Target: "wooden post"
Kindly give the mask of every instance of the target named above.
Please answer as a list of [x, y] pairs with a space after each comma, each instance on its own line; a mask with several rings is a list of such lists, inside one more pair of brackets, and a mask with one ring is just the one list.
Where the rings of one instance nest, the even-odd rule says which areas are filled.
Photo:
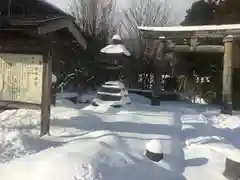
[[49, 98], [47, 99], [49, 100], [48, 105], [48, 110], [49, 122], [48, 127], [49, 125], [48, 130], [49, 128], [48, 132], [50, 129], [50, 121], [51, 111], [52, 97], [52, 93], [56, 93], [54, 92], [52, 92], [52, 70], [53, 60], [52, 56], [53, 48], [52, 44], [50, 44], [48, 52], [48, 88], [47, 88], [49, 92], [48, 93]]
[[226, 37], [225, 37], [223, 41], [224, 43], [224, 50], [225, 48], [223, 63], [223, 83], [222, 98], [223, 104], [222, 108], [221, 113], [226, 114], [232, 115], [232, 71], [233, 57], [233, 53], [234, 37], [230, 35]]
[[43, 66], [43, 82], [42, 95], [41, 114], [40, 132], [40, 136], [45, 136], [43, 135], [49, 134], [50, 128], [50, 118], [51, 92], [51, 87], [52, 69], [52, 63], [51, 54], [51, 50], [50, 47], [44, 55]]
[[183, 52], [188, 53], [195, 52], [212, 53], [223, 53], [224, 51], [224, 46], [220, 45], [199, 45], [195, 47], [196, 46], [191, 47], [193, 46], [183, 45], [176, 45], [173, 47], [173, 51], [176, 52], [180, 53]]
[[161, 77], [162, 73], [160, 72], [160, 68], [159, 68], [161, 64], [161, 61], [165, 60], [164, 59], [164, 51], [163, 53], [165, 44], [165, 39], [161, 38], [163, 39], [160, 39], [159, 47], [158, 52], [158, 57], [156, 57], [155, 62], [156, 60], [155, 68], [156, 80], [155, 78], [156, 82], [156, 86], [159, 87], [160, 90], [161, 82]]
[[159, 44], [158, 49], [155, 49], [154, 58], [154, 76], [155, 74], [154, 80], [155, 80], [154, 84], [152, 88], [152, 105], [159, 106], [160, 104], [160, 97], [159, 99], [161, 88], [161, 76], [162, 74], [160, 70], [161, 61], [165, 60], [164, 59], [164, 53], [165, 41], [165, 37], [159, 37]]

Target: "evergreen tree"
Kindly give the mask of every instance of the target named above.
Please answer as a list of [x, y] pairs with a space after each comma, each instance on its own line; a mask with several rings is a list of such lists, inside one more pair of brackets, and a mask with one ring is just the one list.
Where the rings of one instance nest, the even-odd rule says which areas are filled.
[[212, 21], [216, 24], [231, 24], [240, 23], [240, 1], [238, 0], [226, 0], [224, 1], [222, 0], [217, 7], [214, 16], [214, 21]]
[[216, 6], [216, 4], [211, 2], [207, 2], [203, 0], [201, 0], [192, 4], [191, 8], [186, 11], [187, 14], [184, 20], [181, 24], [182, 25], [186, 25], [184, 26], [191, 25], [205, 25], [209, 24], [213, 21], [214, 17], [214, 13]]

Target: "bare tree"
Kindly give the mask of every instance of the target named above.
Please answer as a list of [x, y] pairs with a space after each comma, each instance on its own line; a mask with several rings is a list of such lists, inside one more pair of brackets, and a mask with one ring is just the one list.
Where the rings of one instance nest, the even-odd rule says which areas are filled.
[[[76, 65], [73, 70], [68, 72], [81, 72], [77, 76], [77, 83], [81, 82], [84, 83], [84, 87], [87, 83], [89, 85], [97, 81], [98, 73], [95, 69], [97, 62], [99, 61], [100, 49], [107, 45], [109, 38], [114, 30], [113, 21], [114, 21], [115, 5], [115, 0], [71, 0], [68, 11], [76, 18], [76, 21], [83, 34], [88, 41], [88, 45], [86, 50], [82, 53], [81, 61], [79, 57], [78, 71], [76, 71]], [[82, 74], [84, 68], [84, 74], [88, 74], [87, 79]]]
[[[131, 7], [123, 11], [123, 18], [121, 22], [121, 28], [122, 32], [121, 36], [125, 38], [124, 39], [126, 46], [131, 52], [131, 53], [134, 58], [133, 62], [134, 68], [138, 68], [135, 71], [134, 77], [132, 77], [132, 80], [137, 78], [139, 82], [139, 78], [141, 81], [142, 87], [151, 87], [152, 83], [152, 76], [153, 70], [148, 71], [153, 67], [153, 61], [144, 61], [144, 53], [146, 41], [141, 35], [138, 29], [139, 26], [164, 26], [173, 24], [173, 20], [170, 16], [170, 9], [166, 1], [146, 0], [140, 0], [136, 1], [133, 1]], [[140, 73], [139, 75], [139, 71], [143, 71]]]
[[79, 26], [83, 32], [86, 36], [97, 36], [104, 35], [104, 36], [109, 33], [112, 29], [113, 20], [113, 16], [115, 8], [115, 1], [113, 0], [103, 0], [105, 1], [99, 0], [73, 0], [70, 4], [70, 12], [76, 19], [76, 21]]
[[142, 50], [144, 42], [144, 41], [141, 36], [138, 29], [138, 26], [163, 26], [171, 24], [173, 24], [173, 20], [170, 17], [170, 10], [166, 1], [162, 2], [163, 1], [147, 0], [139, 0], [137, 1], [133, 1], [133, 2], [130, 8], [124, 11], [123, 12], [124, 17], [121, 23], [122, 35], [126, 37], [125, 38], [131, 40], [128, 44], [129, 47], [132, 52], [136, 57], [140, 57], [143, 55]]

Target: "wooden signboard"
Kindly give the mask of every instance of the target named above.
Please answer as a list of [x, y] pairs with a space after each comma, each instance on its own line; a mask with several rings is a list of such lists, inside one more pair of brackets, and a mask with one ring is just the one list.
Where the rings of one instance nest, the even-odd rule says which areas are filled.
[[0, 101], [27, 103], [41, 105], [42, 97], [42, 91], [43, 63], [43, 59], [42, 55], [35, 55], [13, 54], [0, 54]]

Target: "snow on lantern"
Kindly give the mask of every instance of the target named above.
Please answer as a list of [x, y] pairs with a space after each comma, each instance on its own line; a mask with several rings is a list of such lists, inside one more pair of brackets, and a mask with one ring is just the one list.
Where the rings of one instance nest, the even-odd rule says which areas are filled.
[[111, 55], [118, 55], [131, 56], [130, 52], [129, 52], [123, 44], [121, 37], [117, 34], [118, 35], [114, 35], [112, 39], [112, 44], [107, 45], [107, 46], [102, 49], [101, 48], [101, 53]]
[[154, 140], [150, 140], [146, 145], [145, 150], [145, 156], [151, 160], [155, 162], [158, 162], [162, 160], [163, 158], [163, 154], [161, 141], [158, 139], [152, 139]]

